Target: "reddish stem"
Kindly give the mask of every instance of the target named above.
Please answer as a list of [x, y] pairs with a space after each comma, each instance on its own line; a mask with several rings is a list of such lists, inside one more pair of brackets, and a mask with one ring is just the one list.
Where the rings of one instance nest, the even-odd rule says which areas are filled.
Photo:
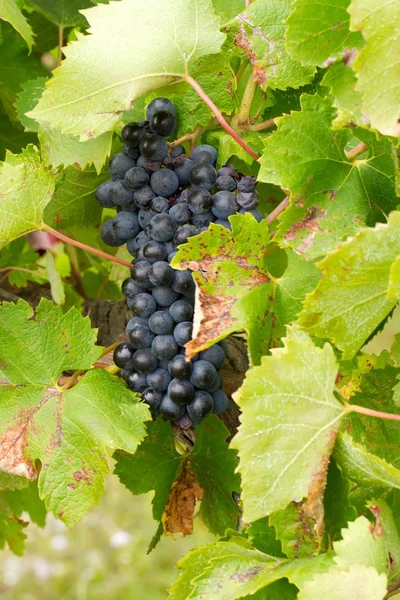
[[363, 142], [359, 144], [351, 150], [347, 152], [346, 151], [346, 156], [349, 161], [353, 160], [358, 156], [367, 150], [367, 145]]
[[280, 203], [271, 213], [267, 216], [266, 221], [268, 225], [272, 223], [289, 205], [290, 203], [290, 199], [287, 195]]
[[369, 416], [389, 420], [396, 421], [400, 421], [400, 414], [389, 413], [378, 411], [357, 405], [348, 405], [347, 408], [348, 412], [355, 412]]
[[251, 125], [248, 128], [249, 131], [253, 131], [255, 132], [264, 130], [272, 127], [276, 124], [274, 119], [268, 119], [268, 120], [258, 123]]
[[50, 233], [55, 237], [66, 243], [70, 244], [88, 252], [129, 268], [132, 268], [132, 264], [125, 261], [107, 253], [77, 241], [57, 231], [45, 224], [43, 224], [42, 229]]
[[220, 111], [217, 107], [198, 83], [198, 82], [189, 75], [186, 74], [185, 81], [190, 84], [209, 108], [210, 108], [221, 125], [232, 137], [254, 160], [258, 161], [259, 157], [244, 141], [234, 130], [228, 123], [225, 119]]

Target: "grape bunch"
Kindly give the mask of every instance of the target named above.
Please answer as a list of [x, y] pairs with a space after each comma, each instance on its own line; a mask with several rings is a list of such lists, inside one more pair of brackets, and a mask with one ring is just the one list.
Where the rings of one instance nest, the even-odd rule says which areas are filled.
[[255, 178], [239, 175], [230, 163], [216, 171], [218, 152], [214, 147], [205, 144], [197, 146], [189, 158], [182, 145], [176, 145], [171, 151], [165, 138], [171, 136], [176, 126], [176, 112], [173, 103], [165, 98], [156, 98], [147, 107], [145, 120], [127, 124], [122, 131], [123, 150], [110, 159], [110, 181], [101, 184], [96, 191], [96, 199], [102, 207], [117, 209], [115, 217], [105, 222], [101, 231], [102, 241], [111, 246], [126, 245], [133, 258], [131, 276], [123, 282], [122, 291], [133, 314], [127, 325], [126, 332], [129, 341], [121, 343], [114, 352], [114, 360], [130, 390], [141, 393], [143, 401], [150, 407], [153, 418], [161, 414], [164, 418], [186, 424], [198, 424], [211, 413], [220, 414], [227, 409], [229, 401], [223, 390], [223, 380], [219, 373], [226, 356], [226, 344], [221, 342], [201, 352], [190, 360], [185, 359], [185, 346], [192, 338], [195, 285], [191, 271], [175, 271], [170, 265], [179, 245], [208, 228], [211, 222], [231, 229], [228, 217], [236, 213], [250, 212], [258, 221], [263, 217], [257, 209], [258, 201]]

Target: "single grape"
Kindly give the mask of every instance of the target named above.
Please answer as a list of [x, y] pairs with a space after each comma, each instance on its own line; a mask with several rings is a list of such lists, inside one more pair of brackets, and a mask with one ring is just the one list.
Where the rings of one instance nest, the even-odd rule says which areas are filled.
[[148, 287], [150, 284], [149, 273], [151, 266], [145, 259], [144, 261], [140, 261], [135, 263], [131, 270], [131, 278], [138, 284], [143, 287]]
[[156, 98], [147, 105], [146, 112], [146, 118], [150, 123], [153, 119], [156, 112], [162, 111], [166, 111], [170, 113], [175, 117], [176, 116], [176, 112], [174, 104], [166, 98], [162, 97]]
[[164, 244], [153, 240], [151, 240], [143, 247], [143, 252], [144, 256], [149, 263], [152, 264], [156, 262], [163, 261], [167, 258], [167, 252], [166, 248]]
[[229, 405], [229, 399], [228, 397], [223, 390], [219, 389], [211, 394], [214, 401], [214, 407], [213, 412], [217, 415], [221, 414], [226, 411]]
[[168, 241], [172, 239], [177, 228], [177, 224], [175, 220], [168, 214], [163, 213], [155, 215], [148, 225], [146, 229], [146, 233], [156, 241], [164, 242]]
[[159, 392], [164, 392], [167, 390], [168, 386], [172, 379], [168, 371], [164, 369], [160, 368], [156, 368], [153, 372], [147, 375], [147, 380], [149, 387]]
[[135, 167], [135, 161], [122, 153], [118, 153], [113, 156], [110, 160], [109, 165], [110, 175], [112, 180], [123, 179], [127, 171], [133, 167]]
[[153, 217], [157, 213], [152, 210], [148, 208], [141, 208], [138, 212], [138, 220], [139, 224], [142, 229], [146, 229], [145, 228]]
[[174, 421], [180, 419], [184, 415], [185, 411], [185, 406], [179, 405], [169, 398], [168, 394], [165, 394], [161, 402], [159, 409], [162, 416], [167, 419]]
[[188, 379], [172, 379], [168, 386], [168, 395], [170, 399], [179, 404], [187, 404], [193, 398], [195, 390], [193, 386]]
[[178, 379], [189, 379], [191, 375], [193, 367], [192, 362], [186, 360], [184, 355], [179, 354], [175, 356], [169, 361], [168, 365], [168, 369], [171, 377]]
[[147, 320], [135, 316], [131, 318], [128, 322], [126, 326], [126, 333], [129, 338], [130, 333], [135, 327], [136, 325], [143, 324], [147, 324]]
[[122, 285], [122, 291], [123, 295], [127, 298], [132, 298], [138, 294], [139, 293], [143, 292], [143, 286], [139, 284], [131, 278], [126, 278], [128, 279], [125, 279]]
[[257, 207], [259, 203], [259, 198], [257, 192], [241, 192], [236, 195], [236, 200], [239, 206], [247, 210], [251, 210]]
[[104, 243], [110, 246], [116, 247], [124, 244], [126, 241], [116, 235], [113, 225], [113, 219], [110, 219], [103, 224], [101, 231], [101, 237]]
[[193, 308], [191, 304], [185, 300], [178, 300], [172, 304], [169, 309], [170, 314], [175, 323], [178, 323], [191, 320], [193, 316]]
[[135, 122], [129, 123], [123, 127], [121, 133], [121, 137], [124, 142], [134, 147], [138, 146], [141, 140], [144, 136], [146, 132], [147, 127], [143, 124], [148, 122]]
[[232, 230], [232, 226], [228, 219], [216, 219], [215, 222], [215, 224], [220, 225], [225, 228]]
[[170, 169], [166, 168], [162, 168], [152, 174], [150, 180], [150, 184], [153, 190], [157, 195], [165, 197], [169, 197], [173, 195], [177, 190], [179, 186], [179, 180], [175, 172]]
[[249, 210], [242, 208], [239, 211], [240, 214], [244, 214], [249, 213], [255, 218], [257, 222], [261, 222], [263, 220], [263, 216], [261, 212], [257, 209], [253, 209]]
[[170, 111], [162, 110], [155, 113], [151, 121], [151, 129], [155, 132], [164, 137], [170, 136], [173, 132], [176, 126], [176, 120], [174, 115]]
[[126, 173], [124, 179], [124, 185], [128, 188], [134, 190], [138, 190], [145, 185], [149, 183], [150, 178], [148, 173], [143, 167], [139, 167], [135, 166], [135, 167], [129, 169]]
[[180, 145], [176, 146], [171, 150], [170, 155], [173, 158], [177, 158], [183, 154], [185, 154], [185, 149], [183, 145], [182, 144], [178, 144]]
[[116, 215], [113, 219], [113, 226], [116, 236], [122, 239], [127, 240], [136, 236], [139, 232], [140, 228], [137, 215], [133, 212], [125, 211], [123, 210]]
[[173, 334], [176, 341], [179, 346], [183, 347], [191, 340], [192, 336], [193, 323], [190, 321], [184, 321], [176, 325], [175, 329]]
[[237, 173], [235, 169], [232, 165], [227, 164], [218, 170], [218, 176], [229, 176], [235, 179], [237, 177]]
[[126, 205], [123, 206], [125, 207], [118, 206], [116, 207], [117, 213], [118, 213], [123, 210], [136, 213], [137, 215], [138, 211], [138, 208], [133, 200], [132, 201], [132, 202]]
[[122, 150], [125, 155], [130, 158], [136, 161], [139, 158], [140, 152], [138, 147], [134, 147], [129, 144], [125, 143]]
[[[151, 267], [149, 274], [149, 278], [151, 283], [156, 286], [169, 286], [174, 280], [176, 273], [168, 263], [164, 261], [156, 261]], [[178, 289], [174, 291], [179, 291]]]
[[153, 341], [151, 349], [153, 356], [159, 360], [169, 360], [178, 353], [178, 347], [176, 341], [172, 335], [157, 335]]
[[110, 191], [113, 185], [113, 182], [104, 182], [97, 188], [95, 194], [97, 202], [104, 208], [115, 208], [116, 205], [111, 198]]
[[245, 176], [238, 182], [237, 187], [239, 191], [247, 193], [253, 192], [255, 189], [257, 182], [256, 178], [249, 176]]
[[184, 271], [176, 271], [175, 274], [174, 279], [171, 286], [173, 290], [179, 293], [184, 295], [188, 294], [189, 295], [193, 293], [195, 289], [195, 283], [193, 279], [192, 273], [188, 270]]
[[154, 333], [150, 329], [148, 325], [144, 324], [136, 324], [130, 332], [128, 337], [131, 344], [137, 349], [144, 348], [150, 348], [155, 337]]
[[148, 374], [154, 371], [157, 367], [157, 361], [152, 352], [150, 348], [137, 349], [133, 356], [133, 368], [140, 373], [144, 374]]
[[189, 237], [194, 236], [196, 233], [196, 228], [190, 225], [186, 224], [178, 228], [174, 235], [173, 239], [174, 245], [178, 246], [185, 243]]
[[190, 182], [194, 185], [202, 189], [210, 191], [215, 185], [217, 177], [217, 172], [211, 164], [205, 162], [198, 164], [196, 163], [191, 171], [190, 176]]
[[200, 359], [210, 362], [217, 370], [221, 369], [225, 361], [226, 356], [224, 350], [219, 345], [215, 344], [215, 345], [199, 353]]
[[153, 297], [159, 306], [164, 307], [169, 307], [178, 300], [179, 294], [173, 290], [168, 286], [157, 286], [152, 289], [152, 293]]
[[148, 387], [146, 375], [135, 371], [130, 371], [125, 377], [125, 382], [128, 388], [135, 392], [139, 393], [144, 391]]
[[177, 204], [171, 207], [169, 211], [169, 215], [176, 221], [178, 225], [182, 225], [189, 222], [191, 217], [191, 212], [186, 204], [182, 203], [183, 204]]
[[214, 165], [216, 163], [218, 155], [218, 151], [213, 147], [211, 145], [203, 144], [198, 146], [193, 150], [192, 155], [192, 159], [195, 160], [205, 152], [206, 152], [210, 155], [211, 161]]
[[205, 360], [200, 359], [194, 363], [193, 367], [193, 371], [190, 379], [192, 383], [195, 387], [200, 389], [207, 390], [214, 386], [217, 380], [219, 385], [219, 379], [218, 374], [214, 366], [209, 362]]
[[130, 302], [130, 307], [133, 312], [137, 316], [141, 318], [149, 318], [156, 310], [157, 304], [155, 300], [151, 294], [145, 293], [141, 293], [136, 296]]
[[172, 318], [168, 312], [164, 311], [156, 311], [150, 316], [149, 321], [149, 326], [152, 331], [157, 335], [163, 335], [168, 334], [172, 331], [173, 327], [173, 322]]
[[188, 158], [183, 161], [182, 165], [175, 168], [175, 173], [177, 176], [179, 181], [179, 185], [182, 187], [188, 185], [190, 182], [190, 175], [192, 170], [194, 166], [194, 162]]
[[116, 366], [122, 369], [132, 370], [134, 367], [133, 358], [135, 351], [134, 347], [128, 342], [122, 342], [114, 351], [113, 355], [113, 359]]
[[219, 219], [226, 219], [230, 216], [234, 214], [239, 210], [239, 206], [236, 201], [235, 196], [231, 192], [225, 191], [220, 191], [215, 193], [212, 197], [212, 203], [211, 210], [214, 215]]
[[210, 194], [207, 190], [198, 188], [192, 188], [188, 194], [188, 205], [191, 211], [195, 214], [202, 214], [206, 213], [210, 210], [212, 203], [212, 198]]
[[151, 173], [157, 170], [161, 167], [161, 161], [154, 161], [142, 155], [141, 154], [137, 160], [137, 167], [142, 167], [148, 171], [150, 173]]
[[170, 209], [170, 205], [168, 199], [164, 197], [160, 196], [158, 196], [152, 200], [150, 204], [150, 208], [156, 213], [168, 213]]
[[121, 179], [113, 182], [109, 189], [110, 197], [113, 203], [120, 206], [125, 207], [133, 202], [133, 192], [125, 187]]
[[200, 227], [200, 228], [204, 227], [208, 228], [209, 224], [215, 221], [215, 217], [211, 211], [207, 212], [202, 214], [194, 214], [192, 218], [192, 224], [196, 227]]
[[136, 245], [138, 248], [142, 248], [152, 239], [144, 232], [146, 231], [141, 231], [136, 237], [135, 239]]
[[214, 401], [212, 396], [206, 391], [201, 390], [197, 390], [194, 395], [193, 399], [191, 401], [187, 406], [187, 412], [189, 417], [195, 424], [199, 422], [213, 412], [214, 406]]
[[133, 192], [133, 199], [135, 203], [138, 208], [148, 208], [151, 202], [156, 195], [150, 186], [146, 185], [139, 189]]
[[147, 158], [153, 161], [162, 161], [167, 154], [168, 148], [168, 144], [163, 137], [156, 133], [146, 133], [141, 141], [139, 146], [141, 154]]
[[234, 179], [230, 176], [228, 175], [223, 175], [218, 177], [216, 181], [216, 188], [221, 191], [228, 191], [232, 192], [236, 190], [236, 183]]
[[153, 418], [157, 417], [159, 413], [159, 407], [161, 403], [162, 397], [162, 393], [151, 388], [146, 388], [142, 393], [142, 401], [148, 405]]

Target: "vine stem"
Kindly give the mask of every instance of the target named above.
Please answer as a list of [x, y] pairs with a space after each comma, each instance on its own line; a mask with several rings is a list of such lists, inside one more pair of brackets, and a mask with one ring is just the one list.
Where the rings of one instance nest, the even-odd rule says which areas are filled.
[[259, 157], [234, 130], [228, 123], [223, 116], [221, 112], [214, 103], [211, 99], [201, 87], [196, 80], [187, 74], [185, 77], [185, 81], [191, 85], [196, 92], [204, 102], [210, 109], [214, 114], [216, 118], [221, 125], [232, 137], [254, 160], [258, 161]]
[[355, 412], [369, 416], [377, 418], [395, 421], [400, 421], [400, 414], [389, 413], [378, 411], [361, 406], [357, 405], [347, 405], [347, 412]]
[[56, 67], [59, 67], [61, 63], [62, 57], [62, 50], [64, 38], [64, 27], [60, 25], [58, 28], [58, 51], [57, 58]]
[[367, 145], [363, 142], [362, 142], [356, 146], [351, 150], [347, 152], [346, 151], [346, 156], [349, 161], [353, 160], [358, 156], [367, 150]]
[[266, 221], [269, 226], [290, 204], [290, 199], [287, 195], [274, 210], [266, 217]]
[[46, 280], [48, 280], [48, 277], [39, 273], [39, 272], [29, 269], [21, 267], [14, 266], [10, 266], [8, 267], [0, 268], [0, 272], [4, 272], [12, 270], [15, 271], [20, 271], [28, 273]]
[[55, 237], [59, 239], [64, 242], [72, 245], [88, 252], [129, 268], [132, 268], [132, 264], [127, 262], [112, 255], [77, 241], [67, 236], [45, 224], [43, 224], [41, 229], [51, 234]]
[[103, 349], [101, 356], [102, 357], [106, 356], [109, 353], [114, 351], [121, 343], [122, 342], [119, 341], [115, 342], [109, 346], [104, 348]]
[[274, 119], [270, 119], [265, 121], [251, 125], [248, 126], [248, 130], [251, 131], [255, 131], [255, 132], [264, 130], [272, 127], [276, 124]]
[[233, 122], [240, 128], [241, 125], [247, 126], [249, 121], [250, 116], [250, 112], [256, 90], [257, 85], [253, 77], [253, 73], [251, 72], [248, 78], [239, 109], [238, 113], [235, 116]]

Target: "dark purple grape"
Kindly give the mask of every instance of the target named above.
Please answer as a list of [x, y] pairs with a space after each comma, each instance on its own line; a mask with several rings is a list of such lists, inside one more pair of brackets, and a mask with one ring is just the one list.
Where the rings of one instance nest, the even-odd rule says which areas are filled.
[[153, 190], [157, 195], [162, 196], [167, 198], [173, 195], [177, 190], [179, 186], [179, 180], [175, 172], [170, 169], [166, 168], [162, 168], [152, 174], [150, 180], [150, 184]]
[[106, 245], [114, 247], [120, 246], [124, 244], [126, 241], [116, 235], [113, 225], [113, 218], [104, 223], [101, 229], [101, 233], [100, 233], [102, 240]]
[[169, 398], [168, 394], [165, 394], [162, 400], [159, 408], [161, 415], [165, 418], [169, 420], [173, 420], [174, 421], [180, 419], [184, 415], [185, 411], [185, 406], [179, 405]]
[[190, 182], [190, 175], [192, 170], [194, 166], [194, 162], [187, 157], [182, 164], [175, 169], [175, 173], [178, 178], [180, 186], [187, 186]]
[[146, 110], [146, 118], [150, 123], [153, 119], [156, 112], [163, 111], [167, 111], [175, 117], [176, 116], [176, 112], [174, 104], [168, 99], [164, 97], [157, 97], [148, 104]]
[[168, 369], [170, 374], [173, 378], [180, 379], [189, 379], [191, 375], [193, 367], [192, 362], [186, 360], [184, 355], [179, 354], [174, 357], [169, 361], [168, 365]]
[[240, 207], [249, 210], [255, 209], [259, 203], [259, 198], [257, 192], [241, 192], [236, 195], [236, 201]]
[[170, 314], [175, 323], [178, 323], [191, 320], [193, 316], [193, 307], [188, 301], [184, 300], [178, 300], [172, 304], [169, 309]]
[[144, 324], [136, 324], [132, 329], [129, 334], [129, 340], [133, 347], [137, 349], [144, 348], [150, 348], [155, 337], [155, 335], [150, 329], [148, 325]]
[[127, 240], [135, 237], [139, 232], [140, 228], [137, 215], [133, 212], [123, 210], [116, 215], [113, 219], [113, 226], [116, 236], [122, 239]]
[[151, 240], [143, 247], [143, 254], [146, 260], [151, 264], [161, 261], [165, 261], [167, 257], [167, 249], [163, 243], [154, 241], [155, 240]]
[[191, 212], [187, 204], [181, 203], [183, 204], [177, 204], [171, 207], [169, 211], [170, 216], [174, 218], [178, 225], [182, 225], [188, 223], [191, 217]]
[[109, 189], [110, 197], [114, 204], [120, 206], [124, 207], [131, 204], [134, 198], [133, 196], [133, 192], [125, 187], [122, 180], [118, 180], [113, 182]]
[[144, 391], [147, 387], [147, 379], [145, 374], [142, 374], [135, 371], [130, 371], [125, 377], [125, 382], [129, 389], [135, 392], [139, 393]]
[[195, 391], [193, 386], [188, 379], [172, 379], [168, 386], [168, 395], [170, 399], [179, 404], [186, 404], [192, 400]]
[[192, 158], [193, 160], [197, 160], [197, 158], [201, 157], [204, 152], [208, 153], [210, 155], [210, 159], [213, 164], [215, 164], [217, 160], [218, 155], [218, 151], [212, 146], [207, 144], [203, 144], [198, 146], [193, 150], [192, 154]]
[[162, 161], [167, 154], [168, 148], [168, 144], [163, 137], [156, 133], [146, 133], [141, 141], [139, 146], [141, 154], [147, 158], [153, 161]]
[[176, 341], [179, 346], [183, 347], [191, 340], [192, 336], [193, 323], [190, 321], [184, 321], [176, 325], [175, 329], [173, 334]]
[[211, 394], [213, 398], [214, 402], [214, 407], [213, 412], [218, 415], [221, 414], [226, 411], [229, 405], [229, 399], [228, 397], [223, 390], [219, 389]]
[[128, 188], [134, 190], [138, 190], [145, 185], [149, 183], [150, 178], [148, 173], [143, 167], [139, 167], [135, 166], [127, 171], [124, 178], [124, 185]]
[[144, 136], [147, 128], [148, 122], [144, 121], [140, 122], [133, 122], [126, 124], [123, 128], [121, 132], [121, 137], [123, 141], [133, 147], [138, 146], [141, 140]]
[[171, 150], [170, 155], [173, 158], [177, 158], [183, 154], [185, 154], [185, 149], [183, 145], [182, 144], [178, 144], [180, 145], [176, 146]]
[[114, 350], [113, 357], [114, 362], [116, 366], [122, 369], [131, 370], [134, 368], [133, 358], [135, 351], [134, 347], [128, 342], [123, 342]]
[[214, 366], [209, 362], [205, 360], [200, 359], [194, 363], [193, 367], [193, 371], [190, 379], [192, 383], [195, 387], [199, 389], [208, 390], [215, 385], [217, 380], [219, 386], [219, 379], [218, 374]]
[[133, 199], [135, 203], [138, 208], [148, 208], [152, 200], [156, 195], [150, 186], [146, 185], [139, 189], [133, 192]]
[[[149, 276], [149, 272], [152, 266], [146, 261], [140, 261], [134, 264], [131, 270], [131, 278], [138, 284], [143, 287], [148, 287], [150, 283]], [[142, 291], [143, 293], [143, 288]]]
[[195, 423], [201, 422], [204, 418], [213, 412], [214, 406], [214, 401], [212, 396], [206, 391], [201, 390], [197, 390], [194, 395], [193, 400], [186, 406], [189, 418]]
[[217, 177], [217, 172], [211, 164], [206, 162], [198, 164], [196, 163], [191, 171], [190, 176], [190, 182], [194, 185], [202, 189], [210, 191], [215, 185]]
[[216, 183], [216, 188], [221, 191], [228, 191], [232, 192], [237, 188], [235, 180], [230, 176], [228, 175], [222, 175], [217, 178]]
[[256, 178], [249, 176], [245, 176], [238, 182], [237, 187], [239, 191], [247, 193], [252, 192], [254, 191], [256, 186], [257, 182]]
[[155, 311], [149, 319], [149, 326], [152, 331], [157, 335], [163, 335], [168, 334], [172, 331], [173, 327], [173, 321], [171, 316], [169, 312], [163, 311]]
[[148, 374], [154, 371], [157, 367], [158, 363], [152, 352], [150, 348], [137, 349], [133, 357], [133, 368], [140, 373], [144, 374]]
[[171, 286], [173, 290], [181, 294], [188, 295], [192, 294], [195, 289], [195, 283], [193, 279], [192, 273], [187, 270], [185, 271], [176, 271], [175, 274], [174, 279]]
[[157, 305], [155, 300], [151, 294], [145, 293], [140, 293], [131, 300], [129, 306], [135, 315], [141, 318], [149, 318], [156, 310]]
[[110, 159], [109, 166], [111, 179], [115, 181], [116, 180], [123, 179], [127, 171], [133, 167], [135, 167], [135, 161], [124, 154], [120, 153], [115, 155]]
[[195, 214], [202, 214], [206, 213], [210, 210], [212, 203], [212, 198], [210, 194], [207, 190], [198, 188], [192, 188], [188, 194], [188, 205], [191, 211]]
[[155, 132], [164, 137], [170, 136], [173, 132], [176, 126], [176, 120], [174, 115], [170, 111], [162, 110], [155, 113], [151, 121], [151, 129]]
[[168, 213], [170, 209], [170, 205], [168, 199], [164, 197], [160, 196], [158, 196], [152, 200], [150, 204], [150, 208], [156, 213]]
[[164, 369], [160, 368], [156, 368], [154, 371], [147, 376], [147, 380], [149, 387], [159, 392], [163, 392], [167, 390], [168, 386], [171, 381], [171, 377], [168, 371]]
[[115, 208], [116, 205], [111, 198], [110, 191], [113, 185], [113, 182], [104, 182], [97, 188], [95, 194], [97, 202], [104, 208]]
[[160, 242], [164, 242], [168, 241], [172, 239], [177, 228], [177, 224], [175, 220], [168, 214], [163, 213], [155, 215], [148, 225], [146, 229], [146, 233], [155, 240]]
[[[176, 273], [168, 263], [164, 261], [156, 261], [151, 267], [149, 274], [149, 278], [151, 283], [156, 286], [169, 286], [174, 280]], [[179, 291], [178, 289], [174, 291]]]
[[217, 370], [221, 369], [225, 361], [226, 356], [224, 350], [217, 344], [201, 352], [200, 353], [200, 359], [210, 362]]
[[160, 335], [155, 337], [153, 341], [151, 350], [153, 354], [153, 356], [159, 360], [169, 360], [178, 353], [178, 347], [176, 341], [172, 335]]

